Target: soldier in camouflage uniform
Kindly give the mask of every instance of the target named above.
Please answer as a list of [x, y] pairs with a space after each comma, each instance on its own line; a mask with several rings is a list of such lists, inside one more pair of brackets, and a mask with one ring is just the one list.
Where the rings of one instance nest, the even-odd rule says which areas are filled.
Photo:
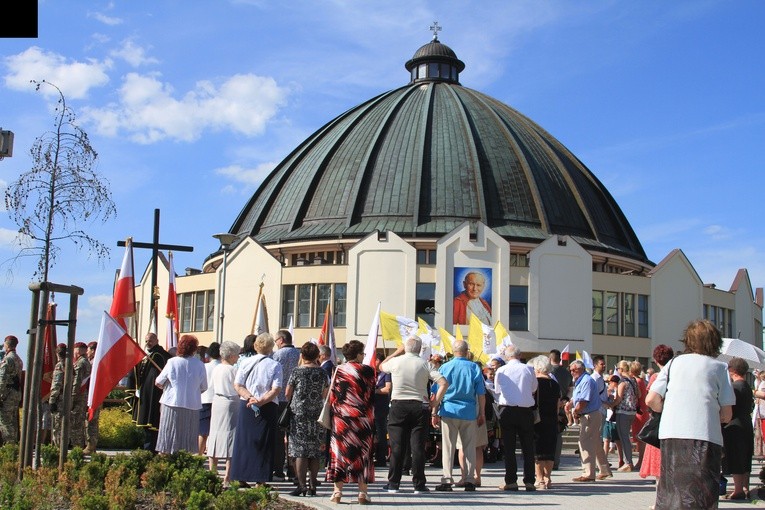
[[87, 346], [84, 342], [77, 342], [74, 346], [74, 374], [71, 391], [72, 391], [72, 406], [70, 414], [70, 444], [74, 447], [85, 448], [86, 444], [87, 410], [88, 410], [87, 402], [89, 381], [91, 370], [91, 365], [86, 356]]
[[[90, 454], [95, 453], [99, 435], [99, 423], [100, 413], [102, 406], [100, 406], [94, 410], [92, 419], [87, 422], [86, 434], [87, 438], [87, 445], [84, 451], [85, 454]], [[93, 341], [87, 345], [87, 358], [91, 365], [91, 370], [97, 346], [97, 342]]]
[[18, 442], [19, 432], [19, 406], [22, 396], [21, 380], [23, 369], [22, 361], [15, 351], [19, 341], [15, 336], [9, 335], [4, 339], [4, 356], [0, 364], [0, 444]]
[[63, 397], [62, 393], [65, 373], [65, 362], [67, 355], [67, 345], [62, 343], [57, 346], [56, 352], [57, 356], [57, 361], [52, 375], [51, 390], [49, 397], [49, 402], [52, 420], [52, 441], [55, 446], [60, 446], [61, 438], [61, 430], [63, 406]]

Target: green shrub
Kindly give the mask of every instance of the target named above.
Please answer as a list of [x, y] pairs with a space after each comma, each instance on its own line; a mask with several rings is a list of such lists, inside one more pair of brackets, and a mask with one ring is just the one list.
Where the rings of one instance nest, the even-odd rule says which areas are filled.
[[173, 466], [165, 459], [160, 457], [149, 463], [145, 471], [141, 477], [141, 484], [144, 489], [152, 493], [164, 492], [165, 488], [170, 480], [173, 472]]
[[109, 502], [107, 496], [101, 494], [87, 493], [80, 498], [76, 505], [73, 505], [73, 510], [109, 510]]
[[137, 474], [129, 469], [125, 464], [115, 465], [113, 464], [110, 468], [104, 483], [106, 493], [109, 503], [110, 510], [134, 510], [137, 499], [137, 494], [138, 478]]
[[129, 411], [124, 407], [105, 408], [101, 410], [99, 421], [99, 436], [98, 447], [102, 448], [132, 450], [139, 448], [143, 445], [144, 439], [144, 431], [132, 421], [132, 417]]
[[124, 465], [128, 471], [135, 473], [139, 480], [146, 470], [149, 463], [153, 461], [155, 457], [154, 453], [148, 450], [136, 449], [129, 454], [119, 453], [112, 457], [112, 467], [117, 466]]
[[212, 495], [216, 495], [220, 493], [222, 486], [221, 482], [216, 473], [214, 473], [207, 469], [196, 467], [191, 467], [173, 472], [170, 481], [167, 485], [167, 490], [171, 492], [174, 501], [179, 507], [183, 508], [186, 504], [192, 492], [196, 490], [204, 491]]
[[57, 468], [59, 459], [59, 448], [52, 444], [46, 444], [41, 446], [41, 465], [44, 467]]
[[194, 490], [190, 495], [186, 506], [187, 510], [212, 510], [215, 499], [213, 495], [204, 490], [198, 491]]
[[214, 500], [214, 510], [250, 510], [253, 508], [263, 509], [267, 506], [269, 502], [275, 500], [277, 496], [268, 489], [259, 487], [251, 490], [239, 491], [232, 483], [232, 488], [224, 491]]

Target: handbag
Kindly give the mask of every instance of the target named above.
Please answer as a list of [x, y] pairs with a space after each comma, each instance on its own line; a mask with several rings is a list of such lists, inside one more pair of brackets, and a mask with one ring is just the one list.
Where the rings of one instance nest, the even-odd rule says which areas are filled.
[[288, 430], [290, 426], [291, 419], [293, 414], [291, 408], [291, 402], [287, 402], [286, 406], [280, 415], [278, 419], [278, 425], [281, 429]]
[[[651, 411], [648, 419], [640, 430], [637, 435], [637, 439], [656, 448], [660, 448], [659, 430], [662, 413]], [[670, 376], [671, 360], [667, 367], [667, 390]], [[665, 399], [666, 397], [666, 390], [665, 392]]]
[[335, 378], [337, 372], [337, 368], [335, 368], [329, 385], [329, 389], [326, 397], [319, 416], [317, 420], [325, 429], [330, 430], [332, 429], [332, 421], [331, 412], [330, 397]]

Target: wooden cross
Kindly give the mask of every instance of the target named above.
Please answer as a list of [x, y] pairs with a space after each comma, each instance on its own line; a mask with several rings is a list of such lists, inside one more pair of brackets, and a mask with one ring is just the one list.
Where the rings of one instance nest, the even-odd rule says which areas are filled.
[[[154, 331], [158, 330], [157, 325], [158, 318], [157, 316], [156, 303], [158, 299], [157, 276], [157, 262], [159, 250], [170, 250], [188, 252], [192, 252], [194, 247], [188, 246], [164, 244], [159, 243], [160, 209], [154, 209], [154, 218], [153, 242], [149, 243], [141, 242], [133, 242], [132, 247], [137, 248], [151, 249], [152, 253], [151, 294], [150, 309], [153, 314], [153, 319]], [[124, 241], [119, 241], [118, 246], [124, 247], [127, 243]]]

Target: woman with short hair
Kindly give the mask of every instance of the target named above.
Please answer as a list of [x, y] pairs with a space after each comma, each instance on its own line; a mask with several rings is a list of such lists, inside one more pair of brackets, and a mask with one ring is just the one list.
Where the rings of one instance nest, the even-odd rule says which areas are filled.
[[342, 351], [346, 361], [336, 369], [335, 380], [330, 389], [330, 402], [332, 413], [332, 435], [330, 445], [330, 462], [326, 471], [326, 480], [334, 483], [334, 490], [330, 502], [340, 503], [344, 483], [358, 483], [359, 492], [357, 500], [359, 504], [371, 504], [367, 491], [368, 483], [374, 482], [373, 452], [375, 431], [373, 399], [375, 384], [374, 369], [361, 363], [364, 357], [364, 344], [357, 340], [351, 340], [343, 346]]
[[204, 365], [195, 355], [198, 345], [198, 339], [192, 335], [182, 335], [178, 342], [177, 355], [169, 359], [155, 381], [155, 385], [163, 390], [160, 400], [161, 408], [160, 421], [156, 449], [158, 453], [170, 454], [183, 450], [193, 453], [198, 452], [199, 414], [202, 407], [201, 394], [207, 390], [207, 377]]
[[661, 471], [657, 489], [656, 510], [665, 510], [681, 508], [707, 509], [718, 507], [720, 474], [723, 448], [722, 424], [730, 421], [735, 397], [730, 381], [726, 364], [716, 359], [720, 352], [722, 341], [719, 330], [709, 320], [695, 320], [688, 325], [681, 340], [685, 346], [685, 352], [668, 363], [653, 383], [646, 399], [648, 405], [654, 412], [662, 412], [659, 433], [661, 444]]
[[726, 499], [737, 500], [749, 499], [749, 481], [754, 450], [754, 432], [751, 413], [754, 407], [753, 392], [745, 377], [749, 369], [748, 363], [740, 357], [735, 357], [728, 361], [728, 368], [735, 397], [735, 403], [732, 410], [732, 418], [723, 429], [723, 437], [724, 455], [722, 461], [722, 474], [727, 475], [732, 475], [734, 487], [732, 492], [726, 495]]
[[207, 455], [209, 459], [210, 470], [217, 473], [218, 459], [225, 459], [225, 471], [223, 481], [224, 485], [228, 485], [230, 478], [230, 469], [239, 410], [238, 395], [234, 387], [234, 383], [236, 372], [235, 364], [239, 358], [240, 346], [234, 342], [230, 341], [223, 341], [219, 347], [220, 363], [213, 369], [211, 377], [211, 386], [214, 394], [212, 402], [210, 432], [207, 445]]
[[275, 344], [273, 337], [268, 333], [262, 333], [254, 340], [254, 349], [257, 354], [240, 361], [240, 365], [235, 376], [234, 387], [240, 397], [239, 408], [231, 467], [230, 478], [244, 487], [249, 487], [250, 480], [261, 486], [271, 480], [273, 471], [273, 454], [277, 430], [278, 408], [276, 401], [281, 390], [283, 373], [281, 364], [270, 358]]
[[[319, 349], [315, 344], [308, 342], [300, 348], [300, 364], [291, 374], [285, 392], [292, 414], [289, 427], [288, 455], [295, 460], [295, 468], [298, 487], [289, 494], [294, 496], [315, 495], [319, 468], [319, 459], [325, 454], [322, 450], [326, 436], [325, 430], [317, 421], [328, 390], [328, 383], [324, 371], [318, 363]], [[310, 472], [310, 477], [306, 488], [306, 477]]]
[[535, 458], [536, 481], [535, 486], [540, 489], [549, 489], [551, 485], [551, 477], [554, 461], [558, 435], [558, 415], [560, 403], [560, 385], [550, 377], [552, 366], [548, 356], [540, 355], [531, 359], [527, 364], [534, 368], [538, 384], [536, 403], [541, 421], [534, 425], [535, 433], [535, 446], [534, 450]]

